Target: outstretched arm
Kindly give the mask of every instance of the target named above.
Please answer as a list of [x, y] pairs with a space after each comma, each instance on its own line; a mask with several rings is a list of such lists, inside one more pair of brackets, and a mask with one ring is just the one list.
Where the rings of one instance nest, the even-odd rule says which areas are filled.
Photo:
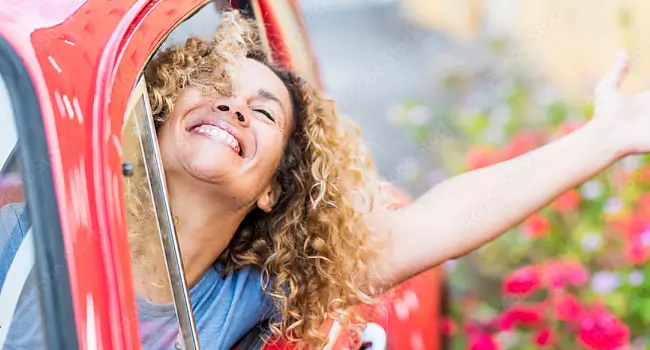
[[619, 91], [619, 86], [629, 68], [627, 56], [623, 54], [596, 90], [596, 111], [593, 119], [581, 128], [560, 139], [519, 157], [488, 167], [463, 174], [448, 180], [433, 188], [409, 206], [396, 211], [377, 210], [371, 214], [370, 227], [386, 241], [386, 248], [378, 258], [379, 278], [392, 284], [396, 284], [418, 273], [431, 268], [449, 259], [463, 255], [494, 239], [511, 228], [567, 190], [584, 182], [624, 155], [650, 151], [650, 93], [626, 95]]

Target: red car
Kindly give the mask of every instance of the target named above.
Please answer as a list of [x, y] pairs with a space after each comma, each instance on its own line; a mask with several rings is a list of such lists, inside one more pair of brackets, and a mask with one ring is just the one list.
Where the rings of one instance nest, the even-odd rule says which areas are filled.
[[[160, 167], [142, 71], [147, 62], [159, 48], [189, 35], [210, 35], [216, 26], [224, 1], [187, 0], [61, 0], [46, 2], [35, 0], [0, 0], [0, 208], [11, 220], [0, 223], [9, 234], [0, 237], [0, 254], [11, 254], [12, 262], [7, 266], [0, 265], [0, 350], [6, 347], [7, 335], [13, 331], [43, 331], [48, 349], [140, 349], [141, 345], [125, 212], [124, 177], [131, 175], [133, 157], [145, 158], [153, 206], [156, 212], [179, 328], [178, 348], [195, 349], [199, 346], [177, 244], [165, 195], [164, 178]], [[368, 347], [398, 349], [440, 349], [439, 321], [442, 278], [437, 268], [398, 287], [367, 327]], [[233, 1], [229, 5], [241, 9], [264, 25], [262, 34], [276, 59], [320, 86], [318, 72], [297, 5], [289, 0]], [[28, 275], [34, 273], [39, 283], [29, 307], [38, 307], [39, 320], [23, 330], [12, 329], [12, 318], [22, 310], [17, 307], [19, 298], [25, 298]], [[263, 348], [257, 329], [242, 340], [239, 349]], [[344, 336], [332, 337], [331, 348], [342, 348], [347, 341]], [[393, 207], [408, 203], [407, 198], [397, 192]], [[132, 123], [139, 123], [147, 131], [141, 134], [132, 133]], [[323, 328], [333, 336], [339, 335], [338, 327], [328, 324]], [[16, 234], [14, 229], [22, 225], [23, 234]]]

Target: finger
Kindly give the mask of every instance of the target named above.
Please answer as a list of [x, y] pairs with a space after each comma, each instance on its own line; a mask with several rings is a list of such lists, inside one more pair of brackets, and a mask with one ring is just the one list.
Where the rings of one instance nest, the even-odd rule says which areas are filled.
[[618, 55], [613, 65], [608, 72], [601, 83], [605, 88], [611, 89], [615, 89], [619, 87], [624, 80], [629, 74], [630, 66], [631, 65], [629, 56], [625, 50], [621, 50]]

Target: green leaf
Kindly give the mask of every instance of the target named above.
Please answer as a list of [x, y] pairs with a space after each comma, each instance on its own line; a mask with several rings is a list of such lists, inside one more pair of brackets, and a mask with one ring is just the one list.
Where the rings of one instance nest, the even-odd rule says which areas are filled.
[[[622, 293], [616, 293], [616, 292], [609, 295], [605, 298], [607, 304], [614, 313], [621, 317], [625, 316], [627, 309], [627, 296]], [[649, 315], [650, 317], [650, 312]]]
[[650, 299], [646, 299], [642, 301], [643, 305], [643, 309], [641, 315], [642, 318], [644, 323], [646, 324], [650, 323]]
[[468, 126], [468, 130], [472, 136], [479, 134], [489, 123], [489, 119], [488, 117], [485, 113], [481, 113], [476, 115], [471, 119], [471, 123]]
[[428, 128], [425, 126], [417, 126], [412, 129], [412, 138], [416, 143], [421, 144], [427, 140], [430, 133], [429, 132]]
[[552, 126], [558, 126], [566, 121], [569, 110], [567, 104], [563, 102], [559, 101], [551, 104], [547, 109], [548, 120]]

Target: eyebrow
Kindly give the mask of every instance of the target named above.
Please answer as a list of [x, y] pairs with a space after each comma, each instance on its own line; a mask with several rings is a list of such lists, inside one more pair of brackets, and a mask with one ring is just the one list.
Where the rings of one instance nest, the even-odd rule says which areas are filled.
[[276, 102], [284, 109], [284, 106], [278, 97], [277, 97], [272, 93], [262, 88], [258, 90], [258, 96], [265, 99]]

